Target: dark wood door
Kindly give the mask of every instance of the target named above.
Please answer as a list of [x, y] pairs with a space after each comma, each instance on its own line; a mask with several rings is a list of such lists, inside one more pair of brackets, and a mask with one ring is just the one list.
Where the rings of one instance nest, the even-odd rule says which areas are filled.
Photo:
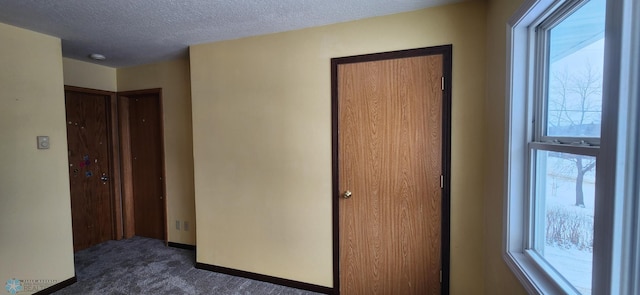
[[135, 223], [135, 235], [159, 239], [165, 239], [165, 217], [163, 148], [160, 97], [160, 92], [126, 95], [128, 101], [131, 160], [131, 166], [133, 197], [133, 207]]
[[112, 175], [111, 171], [109, 151], [110, 144], [109, 139], [110, 132], [109, 127], [109, 95], [94, 94], [75, 91], [65, 90], [68, 152], [74, 251], [78, 251], [114, 238], [114, 227], [111, 186], [109, 182]]
[[339, 202], [340, 294], [440, 294], [442, 193], [441, 186], [442, 164], [442, 99], [443, 55], [438, 55], [420, 56], [338, 64], [337, 69], [338, 115]]

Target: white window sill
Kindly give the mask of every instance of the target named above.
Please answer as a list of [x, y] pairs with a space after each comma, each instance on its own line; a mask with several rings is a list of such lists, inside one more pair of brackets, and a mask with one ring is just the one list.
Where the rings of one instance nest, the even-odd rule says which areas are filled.
[[565, 288], [561, 288], [555, 280], [552, 280], [533, 258], [523, 253], [506, 252], [503, 257], [511, 271], [513, 272], [523, 285], [529, 294], [569, 294]]

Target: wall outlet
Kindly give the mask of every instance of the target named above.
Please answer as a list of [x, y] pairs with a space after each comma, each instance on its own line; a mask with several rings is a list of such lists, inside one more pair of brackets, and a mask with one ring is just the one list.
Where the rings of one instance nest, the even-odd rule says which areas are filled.
[[189, 222], [185, 221], [184, 220], [183, 227], [184, 231], [188, 231], [189, 229]]
[[180, 221], [176, 220], [175, 222], [175, 226], [176, 230], [180, 230]]

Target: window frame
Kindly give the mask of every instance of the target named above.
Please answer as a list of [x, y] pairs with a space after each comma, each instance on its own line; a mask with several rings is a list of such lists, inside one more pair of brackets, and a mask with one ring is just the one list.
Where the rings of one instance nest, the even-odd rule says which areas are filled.
[[607, 1], [605, 56], [602, 96], [607, 98], [607, 104], [603, 99], [600, 141], [581, 146], [553, 144], [554, 138], [562, 142], [562, 138], [543, 137], [540, 129], [527, 122], [535, 113], [535, 106], [531, 97], [535, 94], [536, 72], [531, 66], [535, 64], [535, 35], [530, 32], [568, 0], [526, 0], [509, 20], [507, 26], [507, 61], [505, 167], [503, 259], [530, 294], [548, 294], [565, 293], [572, 290], [567, 281], [551, 279], [544, 263], [539, 263], [537, 253], [527, 253], [527, 246], [531, 244], [528, 233], [532, 231], [531, 217], [533, 213], [530, 184], [531, 138], [542, 139], [549, 143], [535, 143], [561, 151], [584, 150], [598, 157], [596, 196], [609, 195], [613, 198], [596, 198], [594, 229], [593, 272], [592, 294], [637, 294], [640, 290], [640, 207], [640, 151], [640, 75], [640, 36], [640, 20], [640, 4], [632, 0]]
[[[550, 83], [548, 59], [549, 60], [550, 31], [567, 18], [574, 12], [590, 1], [588, 0], [565, 0], [558, 3], [556, 7], [543, 17], [538, 18], [533, 24], [529, 25], [529, 31], [535, 43], [532, 46], [534, 57], [534, 64], [532, 69], [534, 77], [533, 86], [534, 90], [534, 120], [535, 120], [533, 137], [532, 141], [540, 143], [556, 143], [562, 146], [569, 144], [580, 146], [592, 146], [599, 147], [600, 143], [600, 137], [556, 136], [547, 135], [548, 126], [549, 85]], [[585, 142], [580, 145], [580, 141]]]

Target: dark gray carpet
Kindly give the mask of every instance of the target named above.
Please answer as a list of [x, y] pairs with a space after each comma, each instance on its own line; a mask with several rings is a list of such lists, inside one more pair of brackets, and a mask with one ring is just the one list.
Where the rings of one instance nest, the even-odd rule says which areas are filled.
[[106, 242], [85, 250], [80, 251], [75, 254], [76, 283], [53, 294], [197, 294], [290, 294], [309, 295], [317, 293], [295, 289], [273, 284], [236, 277], [194, 268], [196, 254], [192, 251], [165, 246], [163, 241], [139, 237], [135, 237], [130, 239]]

